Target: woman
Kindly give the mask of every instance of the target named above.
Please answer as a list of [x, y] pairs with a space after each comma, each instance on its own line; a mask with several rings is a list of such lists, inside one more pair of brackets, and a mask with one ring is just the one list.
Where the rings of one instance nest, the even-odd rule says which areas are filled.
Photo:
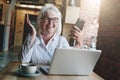
[[[37, 32], [34, 27], [30, 22], [27, 16], [27, 22], [29, 25], [31, 29], [32, 30], [30, 35], [27, 38], [24, 43], [22, 48], [22, 52], [20, 53], [19, 58], [22, 63], [26, 62], [30, 62], [38, 64], [50, 64], [51, 62], [52, 56], [53, 58], [55, 48], [58, 47], [65, 48], [69, 48], [69, 45], [65, 37], [61, 36], [60, 37], [61, 31], [61, 27], [62, 29], [61, 22], [61, 14], [57, 7], [55, 7], [55, 6], [51, 4], [47, 4], [40, 10], [40, 14], [38, 15], [37, 26]], [[78, 39], [76, 36], [78, 36], [79, 32], [78, 28], [73, 29], [75, 30], [75, 35], [72, 37]], [[78, 45], [79, 45], [79, 43], [81, 42], [77, 41]], [[77, 30], [77, 34], [76, 32]]]

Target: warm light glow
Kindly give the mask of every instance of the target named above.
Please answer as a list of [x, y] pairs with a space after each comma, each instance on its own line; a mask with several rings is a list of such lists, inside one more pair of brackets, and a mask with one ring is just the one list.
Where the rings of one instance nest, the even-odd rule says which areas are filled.
[[6, 0], [4, 1], [8, 4], [11, 3], [11, 0]]
[[89, 7], [94, 9], [95, 8], [101, 7], [100, 6], [100, 0], [87, 0], [88, 5]]
[[8, 4], [10, 1], [7, 1]]
[[22, 5], [16, 4], [17, 7], [29, 8], [36, 9], [41, 9], [43, 7], [41, 6], [28, 5]]
[[80, 14], [80, 18], [81, 16], [85, 21], [92, 22], [90, 21], [94, 20], [95, 17], [99, 18], [100, 9], [101, 1], [102, 0], [85, 0], [81, 1], [81, 13], [83, 14]]

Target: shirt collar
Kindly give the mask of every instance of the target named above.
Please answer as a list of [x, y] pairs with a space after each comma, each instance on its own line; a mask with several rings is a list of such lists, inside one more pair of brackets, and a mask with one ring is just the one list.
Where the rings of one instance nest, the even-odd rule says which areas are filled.
[[[39, 34], [38, 37], [40, 43], [38, 44], [41, 44], [43, 40], [42, 35]], [[49, 40], [57, 40], [58, 33], [57, 35], [55, 32], [54, 36]]]

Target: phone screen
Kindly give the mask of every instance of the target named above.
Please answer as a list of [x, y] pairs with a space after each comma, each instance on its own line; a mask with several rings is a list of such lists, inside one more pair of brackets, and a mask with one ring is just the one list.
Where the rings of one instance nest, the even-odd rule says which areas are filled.
[[80, 30], [82, 30], [85, 22], [84, 20], [78, 19], [75, 24], [76, 26], [80, 28]]

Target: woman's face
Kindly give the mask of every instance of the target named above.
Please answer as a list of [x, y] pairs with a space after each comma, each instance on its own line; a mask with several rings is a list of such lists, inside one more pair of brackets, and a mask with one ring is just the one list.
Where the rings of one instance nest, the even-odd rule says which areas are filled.
[[55, 31], [56, 31], [58, 22], [58, 18], [56, 14], [50, 11], [47, 11], [44, 15], [44, 17], [42, 17], [41, 22], [41, 26], [42, 34], [49, 34], [52, 35], [50, 34], [54, 35]]

